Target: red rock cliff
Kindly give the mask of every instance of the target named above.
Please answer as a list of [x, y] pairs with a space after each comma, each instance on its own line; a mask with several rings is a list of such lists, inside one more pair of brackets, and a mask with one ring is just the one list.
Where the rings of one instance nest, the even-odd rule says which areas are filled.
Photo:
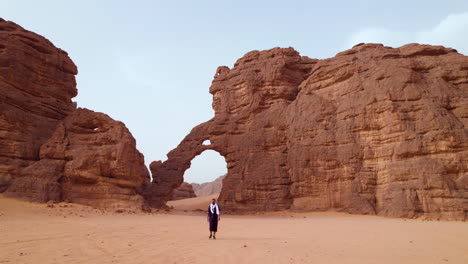
[[121, 205], [141, 205], [143, 199], [140, 194], [144, 185], [149, 182], [149, 174], [144, 164], [143, 155], [136, 150], [134, 139], [123, 123], [114, 120], [103, 114], [84, 109], [76, 109], [76, 105], [71, 99], [77, 95], [75, 78], [77, 68], [64, 51], [55, 47], [50, 41], [15, 24], [0, 19], [0, 191], [14, 197], [27, 198], [37, 201], [64, 200], [98, 206]]
[[51, 135], [59, 121], [76, 109], [71, 99], [77, 95], [76, 84], [74, 75], [77, 74], [77, 68], [65, 52], [57, 48], [45, 38], [26, 30], [15, 24], [0, 19], [0, 152], [0, 189], [4, 190], [18, 174], [19, 170], [38, 160], [40, 147]]
[[[154, 180], [145, 197], [154, 205], [160, 205], [169, 199], [171, 191], [183, 182], [183, 172], [190, 167], [190, 161], [206, 149], [213, 149], [225, 157], [228, 169], [219, 199], [225, 210], [332, 210], [400, 217], [412, 217], [423, 216], [433, 218], [466, 219], [468, 192], [468, 133], [467, 129], [468, 107], [468, 58], [451, 49], [438, 46], [411, 44], [398, 48], [391, 48], [376, 44], [360, 44], [330, 59], [316, 60], [301, 56], [292, 48], [250, 52], [236, 62], [233, 68], [219, 67], [210, 88], [213, 98], [214, 118], [194, 128], [178, 147], [169, 153], [167, 162], [153, 162], [150, 167]], [[202, 144], [208, 138], [212, 144], [207, 146]]]

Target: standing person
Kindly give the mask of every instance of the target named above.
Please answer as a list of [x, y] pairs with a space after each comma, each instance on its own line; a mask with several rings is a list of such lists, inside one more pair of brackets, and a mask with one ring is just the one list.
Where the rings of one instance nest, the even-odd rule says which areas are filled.
[[216, 239], [216, 234], [218, 225], [218, 221], [220, 221], [220, 210], [219, 206], [216, 202], [216, 199], [212, 199], [212, 203], [209, 205], [208, 210], [208, 215], [207, 220], [209, 223], [209, 228], [210, 234], [209, 239], [214, 238], [212, 239]]

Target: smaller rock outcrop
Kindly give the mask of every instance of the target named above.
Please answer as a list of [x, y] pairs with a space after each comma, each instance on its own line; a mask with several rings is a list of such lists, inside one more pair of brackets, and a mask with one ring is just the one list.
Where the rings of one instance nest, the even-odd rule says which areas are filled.
[[196, 195], [197, 196], [199, 197], [212, 195], [221, 193], [221, 187], [222, 189], [223, 180], [226, 175], [224, 175], [217, 178], [213, 181], [200, 184], [194, 183], [191, 184]]
[[112, 119], [105, 114], [79, 108], [59, 123], [55, 131], [46, 143], [40, 147], [40, 160], [21, 170], [18, 177], [13, 180], [11, 185], [6, 192], [7, 195], [43, 202], [51, 200], [72, 202], [107, 208], [125, 206], [140, 207], [144, 201], [141, 195], [143, 189], [149, 182], [149, 173], [144, 164], [144, 157], [136, 148], [135, 140], [123, 123]]
[[172, 198], [171, 200], [178, 200], [196, 197], [196, 195], [193, 189], [191, 184], [184, 182], [183, 181], [182, 185], [177, 188], [173, 191]]

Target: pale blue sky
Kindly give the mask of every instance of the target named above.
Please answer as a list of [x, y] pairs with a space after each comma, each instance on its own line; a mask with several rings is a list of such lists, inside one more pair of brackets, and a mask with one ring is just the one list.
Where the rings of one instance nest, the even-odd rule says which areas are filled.
[[[143, 153], [147, 164], [154, 160], [165, 160], [167, 152], [174, 148], [193, 127], [213, 117], [211, 105], [212, 98], [208, 90], [217, 66], [224, 65], [231, 67], [236, 60], [248, 51], [292, 46], [303, 55], [315, 58], [327, 58], [360, 42], [377, 42], [396, 47], [411, 42], [447, 45], [468, 55], [468, 1], [402, 1], [398, 0], [388, 1], [252, 1], [118, 1], [0, 0], [0, 16], [46, 37], [59, 47], [67, 51], [80, 70], [77, 79], [79, 94], [75, 99], [79, 106], [106, 113], [113, 118], [124, 122], [137, 140], [138, 149]], [[224, 160], [214, 151], [204, 153], [195, 159], [185, 176], [187, 182], [205, 182], [226, 173]]]

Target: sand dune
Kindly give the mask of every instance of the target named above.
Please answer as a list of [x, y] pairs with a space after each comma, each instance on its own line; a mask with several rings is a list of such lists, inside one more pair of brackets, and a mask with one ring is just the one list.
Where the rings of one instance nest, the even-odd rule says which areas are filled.
[[[64, 203], [52, 205], [37, 204], [0, 197], [0, 263], [210, 263], [214, 261], [220, 263], [402, 263], [468, 263], [468, 224], [464, 222], [445, 222], [396, 219], [335, 213], [298, 213], [282, 212], [257, 216], [222, 216], [217, 240], [208, 240], [206, 215], [180, 211], [143, 214], [102, 212], [89, 207]], [[204, 202], [196, 199], [174, 203], [174, 208], [196, 208]]]
[[192, 210], [190, 211], [197, 210], [206, 211], [208, 207], [209, 204], [213, 198], [217, 199], [219, 195], [219, 193], [207, 196], [198, 197], [186, 199], [171, 201], [170, 200], [167, 204], [168, 206], [172, 206], [175, 210]]

